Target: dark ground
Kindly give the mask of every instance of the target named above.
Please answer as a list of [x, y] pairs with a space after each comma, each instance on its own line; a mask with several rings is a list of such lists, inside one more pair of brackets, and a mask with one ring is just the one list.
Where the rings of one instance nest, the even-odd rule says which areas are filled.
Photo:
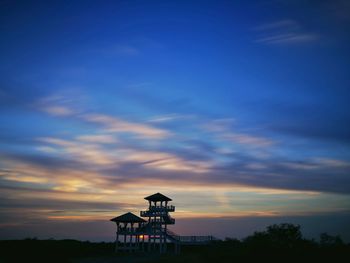
[[124, 253], [114, 254], [114, 243], [100, 243], [84, 242], [73, 240], [41, 240], [33, 239], [0, 241], [0, 262], [58, 262], [63, 263], [67, 262], [88, 263], [110, 263], [114, 262], [127, 263], [145, 263], [149, 262], [158, 263], [172, 262], [177, 263], [191, 262], [195, 263], [218, 262], [248, 262], [252, 261], [283, 262], [350, 262], [350, 245], [343, 242], [340, 237], [323, 234], [320, 237], [320, 241], [308, 240], [302, 237], [299, 226], [287, 224], [269, 226], [266, 231], [258, 232], [242, 240], [232, 239], [227, 239], [224, 241], [217, 241], [207, 245], [193, 246], [182, 246], [181, 254], [175, 255], [170, 245], [168, 253], [163, 255], [156, 253]]

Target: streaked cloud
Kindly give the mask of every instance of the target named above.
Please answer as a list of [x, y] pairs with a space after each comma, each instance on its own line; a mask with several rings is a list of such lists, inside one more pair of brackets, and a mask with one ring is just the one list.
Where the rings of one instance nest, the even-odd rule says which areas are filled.
[[60, 106], [46, 106], [44, 109], [46, 112], [52, 115], [63, 116], [68, 116], [73, 114], [75, 112], [70, 109], [66, 107]]
[[[310, 216], [316, 213], [345, 212], [350, 201], [348, 195], [311, 190], [315, 185], [306, 189], [300, 189], [291, 183], [296, 176], [303, 175], [303, 180], [297, 179], [296, 184], [319, 181], [319, 177], [315, 176], [321, 169], [331, 170], [336, 176], [337, 166], [343, 169], [348, 164], [338, 160], [311, 160], [315, 174], [304, 175], [305, 169], [298, 167], [290, 167], [280, 164], [285, 170], [283, 176], [274, 171], [275, 162], [264, 162], [264, 167], [245, 168], [239, 165], [230, 168], [216, 167], [205, 167], [201, 174], [196, 172], [200, 163], [192, 163], [177, 156], [161, 152], [141, 152], [127, 148], [112, 157], [118, 156], [119, 164], [111, 166], [90, 160], [79, 165], [79, 161], [84, 161], [85, 155], [76, 152], [70, 157], [65, 150], [80, 143], [89, 144], [91, 142], [76, 142], [78, 138], [69, 139], [45, 138], [37, 142], [51, 145], [63, 154], [51, 156], [56, 160], [60, 158], [74, 158], [76, 164], [72, 166], [59, 161], [54, 165], [47, 161], [38, 161], [34, 162], [30, 159], [1, 155], [2, 165], [7, 167], [0, 172], [0, 208], [4, 216], [0, 220], [0, 229], [19, 228], [24, 224], [28, 227], [39, 222], [43, 225], [98, 221], [99, 225], [114, 216], [123, 212], [132, 211], [136, 213], [147, 205], [139, 201], [145, 196], [156, 191], [162, 192], [172, 197], [177, 207], [176, 217], [178, 221], [184, 219], [199, 220], [205, 218], [210, 219], [225, 218], [230, 220], [249, 217], [260, 218], [270, 218], [294, 216]], [[105, 154], [111, 154], [114, 150], [103, 149]], [[334, 180], [329, 176], [325, 184]], [[296, 175], [293, 170], [303, 171]], [[17, 225], [12, 225], [15, 217]], [[83, 152], [85, 147], [80, 147]]]
[[90, 143], [101, 143], [106, 144], [115, 143], [118, 141], [115, 136], [103, 134], [96, 134], [92, 135], [81, 135], [76, 137], [77, 140], [80, 141]]
[[[147, 123], [143, 123], [132, 121], [128, 121], [118, 117], [99, 113], [85, 113], [88, 111], [80, 105], [79, 98], [66, 97], [66, 95], [54, 95], [41, 99], [36, 103], [36, 107], [40, 110], [54, 116], [65, 117], [70, 117], [74, 118], [78, 121], [100, 125], [100, 131], [107, 133], [130, 133], [140, 137], [141, 138], [163, 139], [170, 136], [172, 132], [159, 128], [155, 127]], [[94, 138], [89, 135], [79, 138], [85, 140], [100, 140], [109, 141], [114, 140], [111, 135], [105, 134], [102, 139], [102, 135], [94, 135]]]
[[163, 115], [155, 116], [149, 119], [148, 122], [160, 123], [165, 122], [169, 122], [177, 120], [177, 121], [181, 120], [192, 119], [196, 117], [193, 115], [189, 115], [173, 114], [169, 114], [167, 115]]
[[[116, 163], [112, 155], [104, 150], [100, 145], [94, 144], [86, 144], [82, 143], [72, 140], [73, 141], [63, 139], [46, 137], [47, 138], [39, 138], [38, 140], [45, 143], [49, 144], [49, 147], [56, 146], [57, 152], [65, 155], [67, 154], [72, 157], [76, 158], [80, 161], [95, 164], [102, 165], [106, 165]], [[43, 146], [46, 147], [48, 146]]]
[[[185, 159], [170, 153], [157, 151], [147, 151], [139, 149], [112, 148], [104, 148], [103, 145], [93, 144], [97, 139], [93, 136], [92, 138], [88, 137], [88, 140], [81, 140], [81, 136], [77, 136], [77, 140], [67, 140], [56, 138], [39, 138], [38, 141], [49, 144], [38, 147], [38, 150], [42, 150], [47, 153], [56, 153], [65, 156], [69, 156], [78, 162], [99, 165], [112, 165], [117, 166], [125, 162], [138, 163], [146, 167], [163, 170], [184, 171], [189, 171], [195, 173], [200, 173], [207, 172], [213, 165], [209, 162], [204, 162], [196, 160], [185, 160]], [[102, 143], [104, 144], [110, 141], [113, 138], [103, 137]], [[99, 136], [98, 139], [102, 139]], [[112, 142], [115, 143], [114, 139]], [[48, 151], [48, 146], [50, 150]]]
[[254, 135], [250, 133], [246, 132], [240, 132], [236, 131], [235, 123], [234, 119], [220, 119], [216, 120], [213, 120], [201, 125], [204, 129], [214, 134], [217, 139], [222, 140], [233, 143], [247, 146], [255, 148], [258, 147], [268, 147], [276, 143], [274, 140], [261, 136]]
[[257, 43], [272, 44], [297, 44], [308, 43], [316, 41], [319, 39], [319, 36], [315, 34], [310, 34], [292, 33], [289, 33], [285, 34], [279, 34], [262, 37], [256, 40]]
[[162, 129], [156, 128], [147, 124], [131, 122], [115, 117], [107, 115], [101, 114], [87, 114], [82, 116], [82, 120], [83, 119], [89, 122], [99, 124], [104, 126], [106, 131], [111, 132], [127, 132], [135, 134], [139, 136], [148, 138], [157, 139], [163, 139], [170, 136], [170, 132]]
[[278, 29], [283, 28], [287, 28], [296, 30], [300, 29], [300, 25], [295, 21], [290, 19], [284, 19], [286, 20], [281, 20], [273, 22], [267, 23], [262, 24], [255, 27], [254, 30], [261, 31]]
[[282, 45], [305, 44], [315, 42], [321, 38], [318, 34], [306, 31], [297, 21], [289, 19], [284, 19], [286, 20], [281, 20], [263, 24], [259, 25], [254, 28], [258, 35], [254, 42], [265, 44], [274, 44], [278, 45], [278, 44]]
[[221, 138], [225, 140], [232, 141], [232, 142], [250, 146], [255, 147], [265, 147], [270, 146], [275, 143], [274, 142], [273, 140], [261, 137], [249, 135], [248, 134], [236, 133], [225, 133], [221, 135]]
[[34, 107], [39, 110], [48, 114], [55, 116], [59, 116], [63, 117], [75, 115], [79, 113], [81, 109], [81, 104], [84, 99], [82, 93], [77, 90], [70, 90], [63, 92], [44, 97], [38, 100], [34, 103]]

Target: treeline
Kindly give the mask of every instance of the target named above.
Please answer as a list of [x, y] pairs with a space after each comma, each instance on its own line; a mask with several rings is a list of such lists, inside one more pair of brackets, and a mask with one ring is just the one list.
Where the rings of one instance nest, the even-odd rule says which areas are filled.
[[280, 224], [268, 226], [265, 231], [257, 232], [241, 240], [233, 238], [227, 238], [222, 241], [217, 241], [212, 244], [207, 246], [190, 247], [184, 247], [180, 256], [174, 256], [164, 255], [158, 262], [171, 262], [175, 263], [180, 262], [206, 263], [208, 262], [212, 263], [233, 262], [237, 263], [242, 262], [309, 262], [350, 262], [350, 244], [346, 244], [339, 236], [333, 236], [326, 233], [321, 234], [319, 240], [309, 239], [304, 238], [299, 225], [287, 224]]
[[288, 224], [280, 224], [267, 227], [265, 231], [257, 232], [241, 240], [233, 238], [228, 238], [216, 241], [209, 245], [193, 246], [183, 246], [181, 254], [177, 255], [172, 253], [171, 245], [169, 243], [169, 253], [161, 256], [144, 254], [114, 254], [114, 243], [100, 243], [84, 242], [73, 240], [42, 240], [32, 239], [5, 241], [0, 241], [0, 262], [80, 262], [80, 259], [89, 258], [89, 262], [108, 262], [182, 262], [200, 263], [211, 262], [244, 262], [251, 261], [290, 262], [304, 261], [315, 262], [350, 262], [350, 245], [345, 243], [339, 236], [333, 236], [326, 233], [321, 234], [319, 240], [308, 239], [304, 238], [298, 225]]

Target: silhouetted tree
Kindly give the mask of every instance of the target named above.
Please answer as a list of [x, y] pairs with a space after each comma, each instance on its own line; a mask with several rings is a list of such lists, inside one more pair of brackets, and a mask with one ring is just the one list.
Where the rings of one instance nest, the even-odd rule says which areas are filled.
[[300, 226], [286, 223], [282, 223], [284, 224], [275, 224], [267, 227], [267, 234], [269, 237], [270, 241], [274, 244], [278, 244], [282, 246], [292, 247], [300, 241], [302, 240], [302, 234], [300, 230]]
[[267, 231], [257, 232], [243, 240], [249, 245], [257, 246], [262, 247], [270, 247], [289, 248], [297, 246], [302, 240], [302, 234], [300, 230], [300, 226], [286, 223], [276, 224], [267, 227]]
[[344, 245], [344, 243], [342, 239], [338, 235], [334, 236], [330, 235], [326, 233], [321, 233], [320, 236], [320, 245], [326, 247], [335, 246], [339, 246]]

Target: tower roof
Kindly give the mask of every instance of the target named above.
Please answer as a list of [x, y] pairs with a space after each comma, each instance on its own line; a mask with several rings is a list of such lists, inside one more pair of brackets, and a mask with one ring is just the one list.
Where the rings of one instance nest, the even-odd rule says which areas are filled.
[[132, 213], [129, 212], [114, 218], [109, 221], [111, 221], [115, 222], [128, 223], [139, 223], [146, 222], [145, 220], [139, 217]]
[[149, 201], [171, 201], [173, 200], [168, 197], [158, 192], [158, 193], [148, 196], [143, 199], [145, 199]]

